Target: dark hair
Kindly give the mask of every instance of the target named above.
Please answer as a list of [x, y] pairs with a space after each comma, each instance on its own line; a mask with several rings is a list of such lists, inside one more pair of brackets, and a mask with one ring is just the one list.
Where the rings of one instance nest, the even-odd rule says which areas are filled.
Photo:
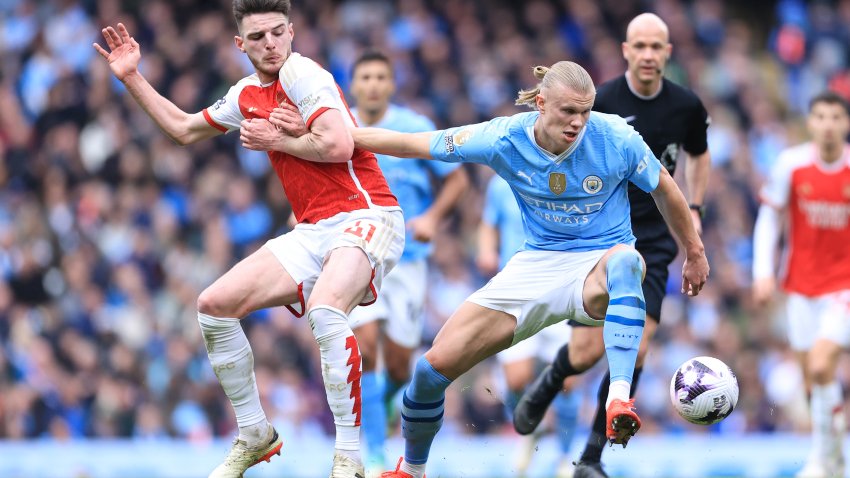
[[290, 12], [291, 4], [290, 0], [233, 0], [232, 9], [234, 17], [237, 23], [241, 25], [243, 18], [248, 15], [260, 13], [280, 13], [288, 18]]
[[811, 99], [809, 103], [809, 111], [811, 112], [815, 105], [822, 103], [835, 105], [836, 104], [842, 106], [847, 113], [850, 114], [850, 105], [845, 98], [836, 92], [828, 90], [818, 94]]
[[350, 75], [353, 78], [355, 72], [358, 66], [362, 64], [374, 61], [382, 62], [386, 64], [392, 73], [393, 71], [393, 67], [392, 63], [388, 57], [384, 54], [380, 52], [376, 51], [368, 51], [359, 56], [351, 66]]

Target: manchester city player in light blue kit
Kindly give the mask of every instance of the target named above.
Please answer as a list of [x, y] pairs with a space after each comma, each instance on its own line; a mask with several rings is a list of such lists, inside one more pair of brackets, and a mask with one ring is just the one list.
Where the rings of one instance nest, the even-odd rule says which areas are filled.
[[[482, 273], [491, 276], [505, 267], [509, 259], [524, 246], [525, 238], [522, 222], [522, 214], [509, 184], [498, 175], [494, 175], [487, 184], [481, 221], [478, 228], [478, 250], [476, 262]], [[572, 329], [563, 322], [554, 326], [545, 328], [539, 333], [497, 354], [496, 358], [502, 367], [506, 391], [504, 400], [508, 413], [512, 414], [519, 399], [526, 387], [535, 377], [541, 364], [546, 365], [552, 362], [563, 342], [569, 338]], [[569, 453], [576, 428], [580, 398], [579, 393], [571, 390], [557, 395], [552, 404], [556, 422], [555, 427], [560, 454], [555, 466], [555, 478], [572, 477], [573, 464]], [[516, 451], [515, 471], [520, 477], [525, 475], [535, 455], [539, 440], [543, 435], [542, 431], [525, 436], [522, 445]]]
[[[440, 221], [453, 206], [468, 186], [468, 177], [458, 163], [402, 159], [384, 155], [376, 155], [381, 169], [403, 210], [406, 221], [406, 240], [403, 255], [393, 271], [385, 277], [380, 295], [372, 306], [354, 308], [350, 315], [350, 325], [357, 337], [362, 358], [362, 430], [367, 446], [366, 471], [368, 477], [377, 476], [384, 467], [384, 445], [386, 440], [388, 411], [397, 392], [409, 379], [412, 352], [420, 345], [423, 326], [423, 310], [427, 286], [426, 260], [431, 250], [430, 242], [436, 231]], [[350, 91], [356, 102], [352, 111], [359, 125], [380, 127], [405, 132], [431, 131], [436, 128], [428, 118], [414, 111], [390, 102], [395, 90], [392, 65], [387, 57], [377, 52], [367, 52], [357, 59], [352, 67]], [[379, 343], [383, 353], [384, 373], [376, 373]], [[442, 187], [436, 197], [432, 189], [432, 179], [443, 180]]]
[[[701, 241], [693, 225], [688, 204], [675, 183], [633, 128], [617, 116], [591, 113], [596, 91], [589, 74], [577, 63], [562, 61], [549, 68], [536, 66], [533, 74], [542, 81], [533, 89], [521, 91], [516, 102], [537, 110], [474, 125], [427, 133], [401, 133], [373, 128], [355, 128], [351, 130], [357, 146], [371, 151], [403, 157], [424, 157], [450, 162], [470, 162], [486, 164], [509, 183], [522, 212], [527, 243], [489, 283], [469, 297], [442, 327], [432, 346], [416, 364], [411, 382], [403, 394], [402, 423], [406, 449], [395, 471], [383, 473], [383, 478], [423, 478], [431, 444], [442, 422], [445, 390], [451, 382], [477, 363], [555, 323], [569, 318], [602, 327], [611, 376], [607, 409], [607, 436], [612, 443], [625, 445], [641, 425], [628, 394], [645, 318], [641, 284], [645, 269], [642, 257], [634, 250], [626, 185], [630, 182], [651, 194], [686, 254], [681, 291], [696, 296], [707, 279], [709, 268]], [[283, 127], [287, 125], [273, 116], [272, 122]]]

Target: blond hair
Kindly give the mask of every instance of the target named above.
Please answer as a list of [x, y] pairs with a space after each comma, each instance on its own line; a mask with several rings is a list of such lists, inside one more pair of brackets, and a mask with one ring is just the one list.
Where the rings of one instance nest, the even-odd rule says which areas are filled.
[[537, 109], [535, 97], [543, 91], [558, 86], [569, 89], [582, 94], [595, 93], [595, 87], [589, 73], [582, 67], [576, 63], [569, 61], [559, 61], [550, 67], [536, 66], [532, 69], [534, 76], [541, 81], [533, 88], [519, 91], [515, 104], [528, 106], [533, 109]]

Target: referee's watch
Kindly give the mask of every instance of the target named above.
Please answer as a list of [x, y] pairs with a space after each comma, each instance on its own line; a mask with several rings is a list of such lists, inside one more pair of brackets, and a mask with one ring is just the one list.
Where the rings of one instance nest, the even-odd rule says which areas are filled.
[[703, 205], [692, 203], [688, 205], [691, 210], [696, 210], [698, 213], [701, 219], [704, 218], [706, 210], [705, 206]]

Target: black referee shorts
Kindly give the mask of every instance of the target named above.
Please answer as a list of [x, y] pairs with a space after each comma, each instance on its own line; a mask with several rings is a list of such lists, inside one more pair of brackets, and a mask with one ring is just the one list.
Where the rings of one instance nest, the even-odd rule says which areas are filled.
[[[644, 241], [638, 240], [635, 247], [645, 260], [647, 269], [645, 279], [642, 286], [646, 308], [647, 317], [659, 322], [662, 303], [666, 291], [666, 287], [669, 275], [669, 266], [678, 254], [678, 247], [674, 239], [668, 233], [662, 237]], [[569, 325], [579, 327], [588, 325], [570, 319]]]

